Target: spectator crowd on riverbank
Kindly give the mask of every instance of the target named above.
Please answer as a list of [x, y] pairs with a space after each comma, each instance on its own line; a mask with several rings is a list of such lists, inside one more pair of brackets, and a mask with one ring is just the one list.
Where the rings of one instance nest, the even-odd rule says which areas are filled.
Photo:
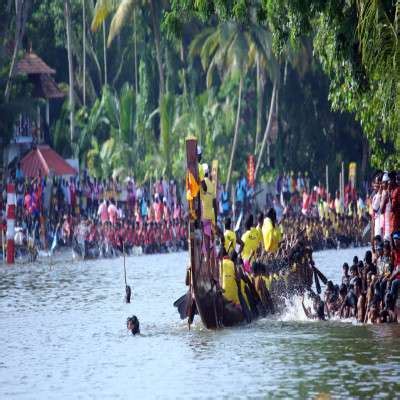
[[[68, 246], [73, 245], [74, 239], [85, 240], [90, 248], [95, 243], [100, 243], [97, 253], [104, 249], [127, 250], [139, 247], [146, 253], [160, 252], [186, 248], [186, 229], [185, 220], [187, 209], [184, 193], [184, 185], [164, 178], [138, 185], [132, 177], [124, 179], [112, 178], [102, 180], [91, 177], [85, 172], [74, 177], [24, 177], [18, 165], [16, 170], [7, 174], [7, 178], [0, 180], [0, 205], [3, 234], [5, 238], [6, 183], [11, 181], [15, 183], [17, 206], [16, 210], [17, 246], [31, 237], [38, 248], [46, 250], [50, 248], [57, 232], [57, 242]], [[273, 207], [287, 237], [299, 230], [304, 230], [316, 249], [363, 244], [368, 239], [363, 232], [371, 216], [375, 219], [378, 212], [372, 209], [376, 196], [372, 195], [363, 198], [350, 187], [346, 188], [344, 197], [330, 195], [322, 185], [312, 186], [308, 177], [299, 173], [296, 180], [285, 174], [277, 176], [275, 193], [265, 193], [265, 209]], [[239, 214], [247, 210], [258, 211], [254, 190], [248, 183], [245, 177], [241, 176], [235, 185], [233, 201], [219, 184], [218, 191], [218, 209], [221, 226], [225, 217], [234, 215], [233, 221], [240, 219]]]
[[363, 261], [354, 256], [351, 264], [345, 263], [343, 267], [342, 281], [336, 284], [328, 280], [323, 300], [316, 294], [313, 299], [313, 309], [303, 306], [306, 315], [310, 318], [324, 319], [332, 317], [345, 318], [355, 318], [361, 323], [367, 322], [375, 324], [400, 321], [400, 298], [399, 294], [400, 280], [400, 175], [394, 171], [390, 172], [379, 172], [375, 174], [372, 184], [373, 191], [370, 196], [372, 210], [371, 215], [371, 250], [366, 251]]
[[127, 178], [120, 182], [119, 178], [103, 180], [93, 178], [85, 173], [81, 176], [65, 178], [55, 177], [40, 177], [30, 178], [24, 177], [21, 170], [17, 168], [14, 174], [1, 181], [0, 194], [0, 204], [3, 238], [5, 234], [6, 198], [7, 200], [6, 183], [12, 181], [15, 185], [17, 204], [16, 209], [17, 247], [30, 236], [39, 248], [48, 250], [57, 233], [57, 241], [64, 245], [72, 245], [74, 238], [80, 239], [85, 235], [85, 240], [91, 243], [100, 241], [116, 249], [120, 248], [124, 245], [128, 249], [134, 246], [142, 246], [149, 252], [157, 251], [158, 244], [172, 244], [176, 247], [185, 241], [186, 233], [184, 226], [184, 211], [179, 190], [175, 181], [162, 178], [156, 182], [138, 185], [133, 178]]

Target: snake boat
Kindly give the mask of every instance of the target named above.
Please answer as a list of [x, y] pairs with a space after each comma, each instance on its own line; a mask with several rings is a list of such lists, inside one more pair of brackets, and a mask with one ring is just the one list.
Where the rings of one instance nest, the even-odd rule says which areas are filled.
[[[289, 298], [295, 294], [301, 294], [311, 287], [314, 278], [318, 280], [318, 271], [313, 264], [311, 250], [304, 245], [300, 238], [290, 248], [280, 249], [277, 255], [256, 259], [253, 263], [253, 274], [244, 274], [236, 265], [236, 278], [238, 294], [240, 305], [226, 301], [220, 283], [220, 262], [217, 258], [216, 252], [218, 237], [212, 233], [211, 240], [212, 256], [207, 257], [204, 247], [205, 238], [202, 226], [199, 186], [200, 186], [197, 153], [197, 140], [193, 137], [189, 137], [186, 141], [187, 169], [186, 186], [189, 206], [188, 221], [188, 233], [190, 265], [186, 277], [186, 283], [189, 288], [186, 294], [174, 303], [178, 310], [182, 319], [187, 319], [189, 327], [197, 313], [206, 329], [215, 329], [250, 322], [255, 319], [281, 310], [285, 304], [285, 298]], [[321, 274], [320, 279], [326, 278]]]

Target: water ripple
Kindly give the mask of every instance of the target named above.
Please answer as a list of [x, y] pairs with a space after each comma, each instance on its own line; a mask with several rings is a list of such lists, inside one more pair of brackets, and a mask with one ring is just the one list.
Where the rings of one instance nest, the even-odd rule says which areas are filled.
[[[305, 320], [298, 303], [294, 304], [285, 315], [272, 319], [259, 320], [249, 326], [241, 326], [213, 332], [205, 330], [197, 320], [189, 332], [186, 323], [180, 320], [171, 303], [186, 291], [183, 281], [187, 260], [186, 253], [127, 258], [127, 279], [133, 290], [132, 304], [124, 304], [124, 281], [122, 260], [102, 260], [83, 263], [64, 261], [0, 268], [0, 398], [56, 398], [77, 399], [106, 398], [114, 399], [139, 398], [234, 398], [393, 398], [399, 395], [400, 326], [367, 326], [341, 321], [321, 322]], [[316, 253], [316, 262], [329, 278], [337, 281], [343, 262], [351, 260], [356, 250]], [[137, 314], [141, 324], [141, 335], [134, 337], [125, 330], [126, 317]], [[360, 257], [364, 250], [357, 250]]]

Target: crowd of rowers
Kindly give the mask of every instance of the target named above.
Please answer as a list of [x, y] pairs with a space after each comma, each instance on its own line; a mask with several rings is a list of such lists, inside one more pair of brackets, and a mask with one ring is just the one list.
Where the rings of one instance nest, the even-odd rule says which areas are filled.
[[187, 226], [182, 218], [177, 219], [136, 223], [128, 219], [118, 220], [114, 223], [107, 221], [103, 223], [98, 223], [93, 220], [84, 218], [76, 227], [71, 239], [71, 235], [66, 235], [65, 225], [63, 229], [65, 243], [71, 240], [74, 251], [85, 258], [90, 258], [119, 256], [123, 253], [136, 255], [145, 254], [163, 253], [182, 250], [187, 250]]
[[312, 247], [314, 251], [318, 250], [338, 248], [357, 247], [367, 245], [369, 241], [368, 233], [368, 219], [342, 215], [337, 215], [333, 213], [330, 218], [307, 217], [302, 214], [296, 215], [284, 215], [281, 222], [283, 240], [289, 240], [298, 234], [299, 231], [304, 232], [307, 241]]
[[[310, 224], [310, 220], [305, 217], [300, 225], [292, 218], [288, 218], [287, 223], [278, 224], [274, 208], [270, 209], [265, 217], [261, 212], [256, 222], [251, 214], [246, 221], [246, 232], [239, 238], [231, 229], [231, 221], [227, 218], [224, 233], [219, 233], [223, 244], [221, 257], [219, 282], [225, 301], [241, 308], [244, 315], [246, 307], [254, 314], [258, 313], [260, 304], [267, 309], [273, 310], [275, 294], [301, 294], [308, 293], [312, 299], [312, 307], [307, 307], [302, 303], [305, 314], [308, 318], [324, 320], [331, 318], [355, 318], [360, 322], [379, 323], [400, 321], [400, 298], [399, 294], [400, 278], [400, 211], [399, 207], [400, 187], [396, 174], [380, 174], [375, 182], [372, 198], [379, 196], [387, 201], [383, 204], [390, 209], [385, 219], [376, 219], [378, 211], [382, 215], [387, 208], [382, 208], [382, 202], [373, 210], [371, 231], [377, 234], [372, 239], [372, 250], [367, 251], [362, 261], [355, 257], [351, 266], [344, 264], [342, 281], [340, 285], [335, 285], [324, 276], [315, 266], [312, 260], [312, 244], [315, 239], [311, 232], [324, 237], [324, 231], [329, 231], [330, 223]], [[355, 238], [362, 239], [363, 223], [355, 218], [349, 219], [338, 217], [336, 223], [348, 237], [355, 232]], [[320, 296], [321, 288], [319, 280], [326, 284], [326, 289], [322, 300]], [[311, 287], [314, 280], [317, 293]], [[283, 225], [287, 226], [283, 236]], [[266, 305], [263, 300], [268, 300]]]
[[[282, 240], [283, 237], [277, 224], [274, 210], [270, 209], [262, 222], [260, 217], [256, 224], [251, 214], [246, 221], [246, 231], [239, 239], [231, 229], [229, 217], [226, 221], [225, 232], [220, 232], [220, 238], [223, 245], [220, 250], [219, 285], [227, 308], [234, 307], [240, 310], [248, 321], [260, 316], [275, 312], [285, 300], [297, 294], [303, 296], [302, 306], [307, 318], [322, 320], [337, 318], [353, 318], [362, 323], [379, 323], [400, 321], [400, 232], [394, 232], [390, 241], [384, 240], [379, 236], [374, 237], [373, 250], [366, 251], [363, 261], [354, 256], [352, 265], [344, 264], [342, 282], [336, 285], [327, 279], [316, 267], [312, 258], [312, 247], [305, 232], [300, 232], [292, 242]], [[306, 306], [304, 302], [304, 294], [312, 298], [311, 307]], [[323, 297], [320, 280], [326, 285]]]
[[[302, 293], [313, 284], [314, 270], [323, 276], [315, 267], [312, 257], [312, 249], [309, 244], [304, 231], [291, 240], [283, 240], [282, 227], [277, 222], [275, 210], [271, 207], [264, 217], [261, 212], [256, 221], [251, 213], [246, 217], [244, 233], [240, 236], [232, 230], [230, 217], [226, 218], [224, 230], [216, 228], [218, 255], [218, 272], [214, 277], [218, 291], [222, 296], [223, 306], [226, 311], [219, 315], [233, 315], [241, 314], [244, 320], [248, 322], [261, 316], [265, 316], [279, 311], [286, 298], [297, 293]], [[183, 319], [186, 315], [186, 304], [183, 296], [175, 303]], [[191, 285], [188, 277], [186, 284]]]

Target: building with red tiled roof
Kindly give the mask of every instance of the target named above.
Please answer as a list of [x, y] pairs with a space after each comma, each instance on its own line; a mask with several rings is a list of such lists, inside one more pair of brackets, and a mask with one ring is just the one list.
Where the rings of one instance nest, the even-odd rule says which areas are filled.
[[36, 102], [36, 115], [32, 115], [32, 110], [21, 113], [14, 123], [13, 133], [9, 143], [4, 143], [3, 150], [4, 148], [3, 158], [5, 166], [19, 159], [34, 146], [50, 142], [49, 141], [51, 137], [50, 128], [50, 100], [64, 98], [65, 94], [58, 86], [53, 77], [56, 73], [55, 69], [50, 67], [36, 54], [31, 50], [26, 52], [22, 58], [16, 63], [15, 74], [20, 75], [25, 75], [32, 85], [32, 97], [46, 100], [45, 110], [41, 105], [44, 102]]
[[57, 176], [74, 175], [78, 172], [72, 167], [55, 151], [47, 145], [41, 145], [32, 149], [21, 161], [21, 168], [25, 176], [30, 177], [46, 176], [50, 174]]
[[57, 72], [48, 66], [41, 58], [32, 51], [27, 51], [24, 56], [16, 65], [15, 70], [16, 74], [24, 74], [28, 75], [35, 74], [54, 74]]

